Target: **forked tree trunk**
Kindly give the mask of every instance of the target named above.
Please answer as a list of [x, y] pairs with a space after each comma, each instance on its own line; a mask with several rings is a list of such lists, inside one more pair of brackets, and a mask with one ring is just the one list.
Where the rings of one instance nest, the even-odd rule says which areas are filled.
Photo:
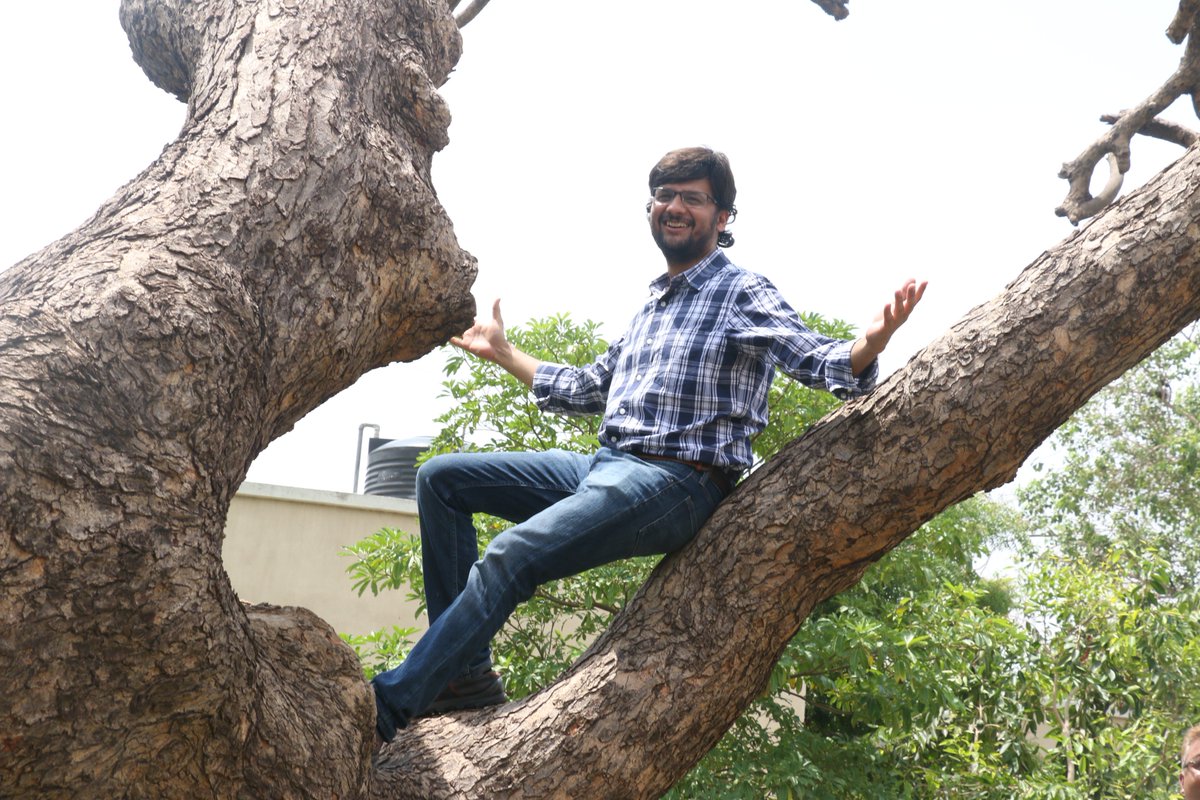
[[120, 14], [141, 65], [160, 86], [188, 101], [188, 120], [177, 142], [76, 232], [0, 274], [0, 676], [0, 797], [356, 797], [367, 782], [374, 705], [353, 656], [324, 623], [305, 612], [242, 607], [221, 566], [221, 541], [227, 507], [255, 455], [310, 410], [375, 366], [419, 357], [471, 322], [474, 260], [460, 249], [430, 182], [430, 158], [445, 144], [449, 113], [435, 91], [457, 60], [461, 37], [443, 2], [435, 0], [210, 0], [125, 0]]
[[320, 620], [301, 610], [240, 606], [220, 564], [221, 533], [228, 502], [256, 453], [308, 411], [372, 367], [424, 353], [470, 321], [473, 261], [459, 249], [429, 182], [430, 154], [444, 144], [448, 115], [434, 92], [457, 58], [458, 32], [438, 0], [125, 0], [121, 13], [141, 63], [159, 84], [189, 100], [189, 120], [179, 140], [79, 230], [0, 275], [0, 670], [0, 797], [138, 797], [521, 797], [618, 798], [658, 796], [689, 768], [763, 688], [771, 665], [816, 602], [854, 583], [866, 566], [947, 505], [1009, 479], [1029, 452], [1091, 395], [1200, 314], [1196, 153], [1026, 269], [1001, 297], [977, 309], [869, 396], [843, 407], [764, 467], [726, 502], [692, 544], [664, 563], [613, 626], [557, 684], [530, 699], [487, 712], [420, 721], [371, 760], [373, 704], [351, 653]]

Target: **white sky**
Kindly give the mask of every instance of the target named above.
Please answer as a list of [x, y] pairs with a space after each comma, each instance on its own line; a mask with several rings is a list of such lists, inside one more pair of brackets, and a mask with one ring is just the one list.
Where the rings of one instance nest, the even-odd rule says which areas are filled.
[[[499, 295], [509, 325], [558, 312], [602, 322], [607, 337], [619, 334], [663, 265], [643, 219], [648, 170], [664, 151], [704, 143], [728, 153], [738, 181], [735, 263], [770, 276], [794, 306], [864, 326], [905, 277], [931, 281], [924, 302], [881, 360], [888, 374], [978, 304], [995, 295], [1028, 263], [1072, 231], [1053, 211], [1068, 190], [1056, 172], [1105, 130], [1098, 116], [1135, 105], [1167, 79], [1183, 53], [1164, 36], [1177, 0], [852, 0], [850, 19], [837, 23], [807, 0], [565, 3], [560, 0], [495, 0], [464, 32], [464, 56], [443, 91], [454, 115], [449, 146], [434, 158], [434, 180], [463, 246], [480, 260], [475, 296], [485, 312]], [[183, 124], [184, 106], [150, 84], [132, 60], [113, 0], [45, 0], [8, 5], [0, 15], [0, 264], [6, 267], [71, 230], [157, 156]], [[340, 491], [351, 489], [359, 423], [377, 423], [389, 439], [435, 433], [443, 357], [438, 352], [420, 362], [376, 370], [305, 418], [255, 460], [249, 480]], [[1126, 193], [1181, 154], [1175, 146], [1138, 139]], [[1200, 128], [1188, 107], [1169, 116]]]

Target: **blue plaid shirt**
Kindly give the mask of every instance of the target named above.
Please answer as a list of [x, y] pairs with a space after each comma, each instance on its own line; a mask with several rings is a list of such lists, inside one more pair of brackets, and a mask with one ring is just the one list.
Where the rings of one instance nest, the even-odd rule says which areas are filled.
[[851, 341], [826, 337], [807, 329], [768, 279], [734, 266], [718, 248], [698, 264], [669, 280], [666, 273], [650, 284], [651, 297], [622, 336], [588, 367], [541, 364], [535, 375], [533, 389], [540, 409], [575, 414], [604, 412], [599, 438], [603, 445], [630, 452], [658, 455], [735, 469], [748, 468], [752, 461], [750, 441], [767, 423], [767, 396], [776, 366], [809, 387], [826, 389], [843, 399], [872, 389], [879, 371], [875, 362], [856, 380], [850, 362]]

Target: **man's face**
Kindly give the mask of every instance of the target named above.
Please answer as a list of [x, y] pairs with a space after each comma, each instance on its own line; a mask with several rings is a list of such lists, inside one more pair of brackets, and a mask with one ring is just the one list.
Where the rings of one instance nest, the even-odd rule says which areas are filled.
[[1181, 770], [1179, 779], [1181, 792], [1185, 800], [1200, 800], [1200, 738], [1191, 741], [1187, 749], [1183, 760], [1184, 764]]
[[[668, 203], [652, 199], [649, 219], [652, 236], [666, 258], [668, 265], [686, 268], [692, 266], [716, 247], [718, 234], [724, 230], [729, 213], [720, 209], [712, 199], [707, 199], [700, 205], [688, 204], [683, 194], [676, 194]], [[713, 190], [710, 181], [706, 178], [687, 181], [666, 183], [662, 186], [677, 193], [688, 192], [699, 192], [711, 198]]]

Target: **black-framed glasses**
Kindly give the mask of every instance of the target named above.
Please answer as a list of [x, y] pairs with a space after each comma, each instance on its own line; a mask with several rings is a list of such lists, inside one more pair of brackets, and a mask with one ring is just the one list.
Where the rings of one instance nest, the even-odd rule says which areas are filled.
[[688, 190], [678, 191], [667, 187], [659, 186], [652, 190], [653, 201], [662, 205], [669, 205], [678, 195], [685, 205], [692, 208], [702, 208], [711, 203], [719, 205], [717, 199], [705, 192], [696, 190]]

